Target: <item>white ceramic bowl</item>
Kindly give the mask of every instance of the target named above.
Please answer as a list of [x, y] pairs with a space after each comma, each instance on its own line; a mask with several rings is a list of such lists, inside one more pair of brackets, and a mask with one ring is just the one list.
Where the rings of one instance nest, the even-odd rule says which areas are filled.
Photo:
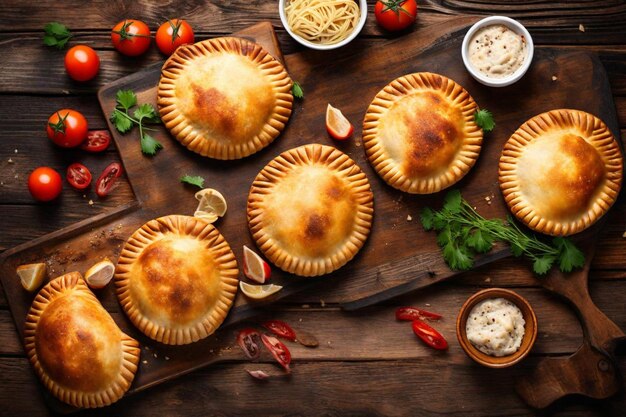
[[[510, 85], [522, 78], [530, 66], [533, 58], [534, 48], [532, 37], [523, 25], [515, 20], [504, 16], [492, 16], [481, 20], [474, 24], [468, 31], [464, 38], [462, 45], [462, 58], [465, 66], [468, 71], [476, 80], [485, 85], [493, 87], [502, 87]], [[501, 78], [494, 78], [485, 76], [472, 66], [469, 60], [468, 52], [469, 48], [469, 43], [475, 33], [480, 29], [484, 27], [498, 24], [502, 24], [518, 34], [524, 36], [527, 44], [527, 55], [521, 67], [511, 75]]]
[[279, 13], [282, 24], [291, 37], [301, 44], [312, 49], [321, 50], [330, 50], [342, 47], [352, 41], [359, 34], [363, 27], [367, 18], [367, 0], [358, 0], [360, 11], [360, 16], [357, 25], [349, 36], [345, 39], [335, 44], [325, 45], [315, 43], [304, 39], [294, 33], [288, 24], [285, 12], [285, 4], [287, 0], [279, 0]]

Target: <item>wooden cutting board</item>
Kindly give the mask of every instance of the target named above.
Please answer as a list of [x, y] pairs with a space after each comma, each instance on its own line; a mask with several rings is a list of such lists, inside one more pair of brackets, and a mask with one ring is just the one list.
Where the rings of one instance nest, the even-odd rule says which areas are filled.
[[[22, 336], [24, 319], [33, 297], [22, 289], [14, 269], [22, 263], [47, 261], [51, 278], [73, 270], [84, 272], [90, 265], [106, 256], [116, 259], [126, 238], [145, 221], [166, 214], [192, 214], [195, 208], [194, 189], [179, 183], [183, 174], [201, 175], [206, 179], [205, 186], [219, 189], [225, 196], [229, 206], [228, 214], [215, 224], [232, 247], [238, 260], [242, 261], [242, 244], [254, 247], [247, 228], [245, 208], [249, 187], [257, 173], [281, 151], [312, 142], [334, 145], [352, 157], [368, 176], [375, 196], [375, 218], [369, 239], [355, 259], [335, 273], [319, 278], [298, 278], [274, 268], [272, 282], [284, 285], [284, 289], [267, 302], [271, 302], [312, 285], [321, 286], [348, 308], [358, 308], [456, 275], [443, 262], [433, 233], [423, 231], [417, 219], [420, 208], [426, 205], [439, 206], [444, 193], [431, 196], [407, 195], [386, 185], [369, 166], [360, 143], [361, 124], [367, 106], [378, 91], [396, 77], [416, 71], [431, 71], [450, 77], [465, 87], [480, 106], [492, 110], [497, 123], [495, 131], [486, 135], [480, 158], [474, 169], [458, 185], [464, 195], [485, 217], [504, 217], [507, 213], [497, 185], [497, 163], [503, 143], [520, 124], [538, 113], [561, 107], [581, 109], [599, 115], [617, 135], [618, 125], [606, 75], [598, 59], [591, 54], [538, 48], [529, 73], [516, 85], [500, 89], [490, 89], [475, 82], [464, 69], [460, 53], [461, 37], [475, 18], [463, 16], [444, 25], [429, 26], [371, 49], [360, 50], [358, 40], [346, 48], [330, 52], [309, 51], [282, 58], [271, 24], [263, 23], [237, 34], [262, 44], [278, 59], [284, 60], [292, 78], [300, 82], [305, 89], [305, 100], [295, 102], [292, 116], [283, 134], [272, 144], [257, 154], [239, 161], [217, 161], [201, 157], [185, 149], [161, 127], [152, 135], [165, 145], [156, 157], [141, 155], [137, 131], [122, 136], [112, 129], [130, 183], [137, 198], [136, 202], [5, 252], [0, 259], [0, 275], [18, 330]], [[142, 360], [130, 394], [205, 365], [230, 358], [241, 352], [229, 349], [234, 341], [221, 332], [198, 343], [181, 347], [167, 347], [147, 339], [131, 325], [121, 311], [111, 285], [96, 294], [123, 330], [142, 343]], [[98, 94], [104, 114], [110, 114], [115, 105], [115, 92], [120, 89], [132, 89], [137, 93], [139, 101], [155, 103], [160, 64], [103, 87]], [[342, 110], [355, 126], [354, 139], [341, 143], [332, 141], [325, 132], [324, 116], [327, 102]], [[239, 293], [225, 325], [236, 323], [256, 314], [263, 303], [251, 302]], [[477, 264], [484, 264], [507, 255], [501, 246], [488, 255], [479, 259]], [[59, 411], [67, 410], [46, 393], [49, 404]]]

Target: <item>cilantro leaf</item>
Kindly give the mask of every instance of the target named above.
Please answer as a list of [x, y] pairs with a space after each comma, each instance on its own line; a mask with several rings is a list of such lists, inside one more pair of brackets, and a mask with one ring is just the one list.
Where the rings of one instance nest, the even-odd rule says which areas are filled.
[[433, 229], [434, 212], [430, 207], [426, 207], [420, 211], [420, 220], [423, 227], [426, 231], [428, 231]]
[[135, 93], [131, 90], [118, 90], [116, 94], [116, 99], [117, 105], [116, 107], [120, 108], [126, 111], [137, 104], [137, 98]]
[[556, 259], [552, 256], [546, 255], [548, 256], [539, 257], [534, 260], [533, 265], [533, 270], [536, 274], [540, 275], [544, 275], [549, 271], [553, 264]]
[[486, 253], [492, 248], [493, 244], [493, 238], [488, 231], [482, 230], [477, 228], [467, 237], [466, 242], [467, 246], [473, 249], [479, 253]]
[[204, 178], [200, 176], [197, 176], [185, 175], [180, 178], [180, 182], [196, 186], [200, 188], [203, 188], [204, 184]]
[[44, 27], [44, 44], [47, 46], [54, 46], [59, 49], [63, 49], [66, 45], [72, 35], [65, 25], [57, 22], [48, 22]]
[[460, 213], [461, 209], [461, 205], [462, 199], [461, 194], [459, 190], [455, 189], [448, 192], [445, 197], [443, 209], [452, 214]]
[[469, 270], [473, 265], [473, 259], [471, 254], [464, 247], [455, 245], [455, 244], [451, 242], [444, 246], [443, 251], [444, 258], [450, 267], [455, 270]]
[[148, 119], [148, 121], [154, 121], [160, 119], [155, 109], [151, 104], [145, 103], [138, 106], [135, 110], [133, 114], [134, 118], [140, 121], [143, 119]]
[[111, 115], [110, 119], [120, 133], [125, 133], [129, 131], [133, 126], [133, 121], [127, 117], [127, 115], [116, 108]]
[[579, 268], [583, 266], [585, 262], [584, 254], [568, 239], [562, 237], [558, 237], [553, 240], [553, 242], [559, 250], [559, 266], [561, 271], [566, 272], [571, 272], [573, 268]]
[[141, 149], [144, 154], [151, 155], [155, 155], [159, 149], [163, 148], [162, 144], [147, 134], [143, 133], [141, 137]]
[[474, 115], [474, 119], [476, 123], [479, 127], [483, 129], [483, 131], [488, 132], [492, 131], [496, 124], [490, 111], [485, 109], [477, 110]]
[[300, 84], [296, 81], [294, 81], [292, 85], [292, 93], [295, 98], [299, 99], [303, 99], [304, 97], [304, 93], [302, 88]]

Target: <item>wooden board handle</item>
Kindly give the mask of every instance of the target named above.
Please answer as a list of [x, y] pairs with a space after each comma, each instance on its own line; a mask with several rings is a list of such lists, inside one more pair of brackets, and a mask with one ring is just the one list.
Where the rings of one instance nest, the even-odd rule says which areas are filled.
[[543, 408], [547, 407], [556, 401], [566, 396], [579, 394], [596, 399], [608, 398], [618, 392], [622, 385], [619, 371], [614, 362], [604, 353], [592, 347], [586, 341], [575, 354], [567, 358], [548, 358], [541, 360], [532, 373], [519, 380], [516, 385], [516, 390], [529, 405], [535, 408]]

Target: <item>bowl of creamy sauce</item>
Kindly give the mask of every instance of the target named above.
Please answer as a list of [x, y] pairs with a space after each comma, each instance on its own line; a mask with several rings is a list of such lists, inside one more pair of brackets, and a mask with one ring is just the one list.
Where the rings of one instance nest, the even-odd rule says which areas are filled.
[[460, 344], [471, 359], [485, 366], [497, 368], [510, 366], [522, 360], [530, 351], [536, 339], [537, 333], [537, 321], [532, 308], [528, 302], [518, 294], [509, 290], [498, 288], [491, 288], [477, 292], [465, 302], [459, 313], [457, 320], [457, 335]]
[[495, 87], [502, 87], [510, 85], [521, 79], [530, 66], [534, 52], [534, 46], [532, 38], [526, 28], [518, 22], [505, 16], [492, 16], [481, 20], [472, 26], [465, 35], [462, 46], [462, 57], [466, 68], [475, 79], [485, 85]]

